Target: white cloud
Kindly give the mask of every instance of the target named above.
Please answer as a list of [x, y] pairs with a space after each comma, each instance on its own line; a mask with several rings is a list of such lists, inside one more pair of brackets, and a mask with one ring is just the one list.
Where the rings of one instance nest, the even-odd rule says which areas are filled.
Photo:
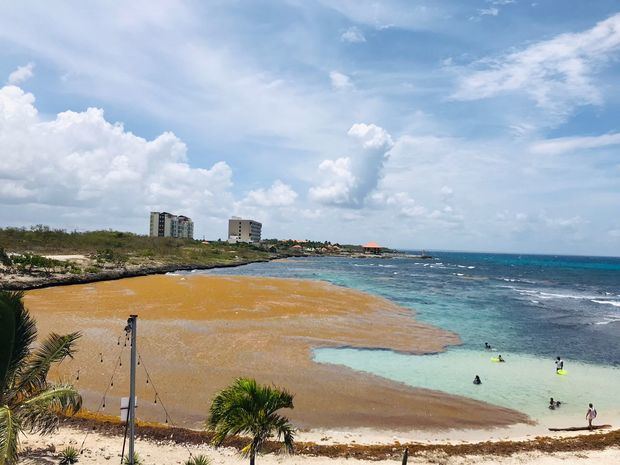
[[8, 84], [16, 85], [25, 81], [34, 76], [34, 71], [35, 64], [31, 62], [24, 66], [20, 66], [10, 74], [7, 80]]
[[573, 152], [579, 150], [584, 150], [603, 147], [620, 144], [620, 133], [611, 133], [606, 135], [578, 137], [566, 137], [544, 140], [533, 143], [529, 148], [533, 153], [550, 154], [558, 154], [568, 152]]
[[81, 227], [87, 226], [88, 221], [93, 220], [92, 226], [114, 228], [141, 225], [146, 229], [148, 211], [160, 209], [190, 215], [201, 224], [210, 217], [224, 217], [229, 213], [232, 170], [225, 162], [217, 162], [209, 169], [190, 167], [187, 161], [185, 144], [169, 131], [149, 141], [126, 131], [120, 123], [113, 124], [105, 120], [103, 110], [94, 107], [82, 112], [65, 111], [49, 121], [40, 117], [34, 105], [34, 96], [15, 86], [6, 86], [0, 90], [0, 205], [20, 205], [22, 210], [48, 208], [48, 218], [32, 215], [39, 222], [62, 224], [63, 219], [57, 216], [58, 211], [81, 216]]
[[359, 43], [366, 42], [366, 39], [364, 35], [356, 26], [351, 27], [341, 34], [341, 41], [352, 43]]
[[409, 0], [383, 0], [379, 2], [375, 0], [318, 0], [326, 8], [333, 9], [355, 23], [369, 25], [380, 30], [392, 27], [416, 29], [421, 28], [428, 28], [433, 24], [440, 21], [453, 12], [454, 8], [443, 2], [438, 2], [434, 0], [417, 0], [413, 3]]
[[479, 9], [477, 13], [481, 16], [497, 16], [499, 13], [499, 9], [495, 7], [488, 7], [490, 8]]
[[244, 203], [264, 207], [274, 207], [289, 206], [293, 204], [298, 196], [298, 194], [288, 185], [279, 180], [277, 180], [267, 189], [262, 188], [250, 191], [244, 201]]
[[466, 72], [452, 98], [458, 100], [472, 100], [488, 98], [507, 92], [526, 92], [538, 105], [556, 114], [565, 114], [577, 105], [600, 104], [603, 98], [593, 79], [594, 73], [620, 49], [620, 14], [616, 14], [583, 32], [561, 34], [552, 39], [532, 44], [522, 50], [494, 59], [485, 59], [474, 64], [479, 70], [471, 70]]
[[448, 186], [443, 186], [441, 189], [441, 193], [444, 197], [448, 198], [452, 196], [454, 192], [453, 189]]
[[348, 157], [343, 157], [333, 160], [324, 160], [319, 166], [319, 172], [323, 182], [318, 186], [312, 187], [309, 192], [310, 198], [320, 203], [349, 207], [360, 208], [363, 204], [366, 197], [376, 186], [382, 174], [383, 167], [393, 143], [391, 136], [382, 128], [373, 124], [361, 124], [355, 124], [349, 129], [348, 134], [357, 146], [356, 154]]
[[329, 75], [332, 87], [337, 90], [343, 90], [348, 89], [353, 87], [350, 77], [346, 75], [337, 71], [331, 71]]

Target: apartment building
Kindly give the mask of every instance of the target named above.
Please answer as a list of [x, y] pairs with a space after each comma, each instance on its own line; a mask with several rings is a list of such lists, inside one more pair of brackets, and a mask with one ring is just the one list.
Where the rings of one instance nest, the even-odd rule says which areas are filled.
[[150, 224], [149, 235], [153, 237], [165, 237], [186, 238], [193, 239], [193, 221], [188, 217], [181, 215], [178, 216], [167, 212], [150, 212]]
[[238, 217], [229, 218], [228, 237], [228, 241], [232, 243], [241, 242], [260, 242], [261, 236], [262, 224], [256, 221], [247, 219], [242, 219]]

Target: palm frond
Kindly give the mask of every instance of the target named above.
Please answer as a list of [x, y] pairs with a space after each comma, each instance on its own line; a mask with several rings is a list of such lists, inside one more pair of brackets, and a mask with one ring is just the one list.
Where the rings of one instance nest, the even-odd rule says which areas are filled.
[[57, 385], [49, 388], [35, 396], [24, 401], [17, 407], [17, 414], [21, 420], [24, 427], [29, 429], [33, 432], [45, 434], [55, 431], [59, 422], [59, 414], [64, 414], [71, 415], [78, 412], [81, 408], [82, 404], [82, 399], [80, 394], [70, 385]]
[[0, 406], [0, 465], [12, 465], [17, 463], [18, 448], [19, 442], [19, 435], [21, 432], [21, 425], [18, 418], [13, 413], [11, 409], [7, 406]]
[[271, 421], [277, 434], [277, 438], [283, 442], [285, 450], [289, 453], [293, 453], [294, 449], [294, 439], [295, 431], [293, 426], [288, 419], [280, 415], [274, 414]]
[[[12, 315], [14, 319], [13, 327], [14, 331], [10, 347], [3, 344], [2, 352], [0, 355], [6, 365], [4, 376], [0, 380], [0, 388], [6, 389], [7, 386], [13, 384], [15, 375], [24, 364], [24, 362], [30, 353], [30, 346], [37, 336], [36, 326], [34, 321], [23, 304], [23, 292], [19, 291], [14, 292], [10, 291], [0, 291], [0, 306], [8, 319]], [[3, 342], [8, 345], [8, 340]]]
[[75, 350], [75, 343], [81, 336], [80, 332], [75, 332], [65, 335], [59, 335], [55, 333], [51, 333], [48, 337], [41, 345], [28, 359], [26, 367], [21, 371], [18, 382], [16, 384], [16, 390], [20, 392], [35, 392], [38, 390], [45, 389], [47, 374], [52, 364], [61, 362], [67, 357], [73, 357]]
[[286, 449], [292, 453], [293, 448], [294, 430], [288, 419], [274, 412], [282, 408], [293, 408], [293, 395], [287, 391], [271, 386], [259, 385], [255, 380], [246, 378], [238, 378], [232, 385], [218, 393], [212, 402], [206, 427], [214, 433], [213, 442], [218, 447], [228, 436], [247, 434], [252, 437], [252, 441], [241, 450], [242, 455], [253, 457], [258, 453], [266, 441], [275, 434], [283, 441]]
[[14, 344], [15, 332], [15, 322], [14, 311], [5, 301], [5, 292], [0, 293], [0, 405], [4, 405], [3, 396], [7, 383], [7, 377], [11, 363]]

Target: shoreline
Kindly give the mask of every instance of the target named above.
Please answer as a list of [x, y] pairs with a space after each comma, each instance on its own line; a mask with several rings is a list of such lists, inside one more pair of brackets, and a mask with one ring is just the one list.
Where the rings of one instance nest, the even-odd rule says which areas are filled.
[[[10, 275], [18, 278], [14, 282], [0, 283], [0, 290], [16, 291], [18, 290], [25, 291], [55, 287], [76, 285], [120, 280], [130, 278], [159, 275], [181, 271], [204, 270], [223, 268], [233, 268], [254, 263], [265, 263], [271, 261], [290, 258], [289, 254], [270, 258], [247, 260], [236, 262], [204, 265], [196, 264], [170, 264], [155, 266], [151, 265], [141, 266], [134, 268], [119, 268], [81, 275], [75, 275], [67, 274], [47, 276], [17, 275]], [[32, 277], [32, 281], [27, 280]], [[35, 281], [40, 278], [40, 281]]]
[[[443, 445], [434, 441], [429, 441], [412, 443], [403, 439], [401, 434], [407, 430], [406, 428], [387, 431], [379, 431], [384, 434], [384, 438], [379, 442], [373, 440], [369, 441], [366, 439], [370, 436], [377, 438], [372, 434], [377, 432], [376, 428], [359, 425], [346, 431], [341, 428], [338, 430], [333, 430], [328, 427], [324, 429], [320, 427], [314, 427], [307, 431], [302, 430], [301, 436], [306, 439], [305, 443], [322, 447], [332, 446], [337, 448], [346, 445], [349, 440], [349, 446], [361, 447], [363, 448], [368, 447], [372, 448], [376, 446], [391, 446], [385, 438], [393, 433], [396, 434], [393, 437], [398, 444], [412, 444], [416, 447], [422, 445], [431, 448], [427, 450], [436, 450], [432, 449]], [[502, 426], [491, 429], [476, 429], [470, 430], [466, 427], [460, 427], [456, 426], [454, 429], [441, 429], [437, 430], [447, 434], [453, 431], [460, 434], [449, 434], [450, 437], [446, 444], [455, 445], [451, 442], [459, 441], [466, 444], [479, 444], [491, 442], [505, 444], [501, 447], [506, 447], [511, 450], [505, 443], [509, 444], [526, 442], [531, 443], [531, 440], [527, 440], [524, 436], [530, 436], [530, 434], [523, 434], [520, 436], [515, 436], [511, 434], [503, 437], [503, 433], [510, 429], [510, 426], [506, 427]], [[322, 437], [333, 435], [339, 433], [345, 436], [344, 442], [318, 444], [319, 441], [323, 441]], [[567, 435], [562, 435], [552, 434], [546, 431], [544, 435], [536, 433], [537, 440], [541, 437], [553, 441], [560, 440], [573, 436]], [[498, 434], [497, 440], [475, 442], [471, 442], [472, 436], [478, 439], [491, 437], [492, 433], [494, 435]], [[399, 351], [405, 353], [434, 353], [439, 350], [434, 350], [429, 352], [423, 351], [417, 351], [413, 352], [408, 350]], [[432, 391], [406, 386], [406, 389], [413, 390], [424, 391], [433, 394]], [[376, 350], [386, 350], [386, 347], [379, 347], [371, 345], [367, 347]], [[468, 398], [458, 396], [446, 395], [459, 400], [468, 400]], [[251, 262], [234, 264], [228, 264], [224, 267], [240, 266]], [[374, 378], [373, 375], [358, 373], [358, 375], [368, 378]], [[191, 276], [184, 275], [185, 277], [178, 276], [182, 281], [191, 277]], [[473, 431], [477, 434], [471, 436], [465, 433]], [[309, 432], [314, 433], [314, 442], [310, 437]], [[401, 436], [401, 442], [396, 441], [396, 435]], [[366, 346], [361, 346], [349, 345], [349, 347], [358, 348]], [[533, 430], [525, 431], [531, 433], [532, 437], [535, 434]], [[424, 432], [427, 433], [434, 431], [425, 429]], [[517, 426], [521, 425], [524, 426], [523, 423], [517, 423]], [[253, 261], [256, 262], [263, 262], [266, 260]], [[598, 433], [608, 435], [612, 433]], [[447, 345], [456, 345], [453, 342]], [[415, 431], [410, 430], [409, 433], [414, 433]], [[528, 446], [518, 446], [521, 447], [526, 447], [526, 451]], [[578, 447], [585, 447], [583, 444]], [[160, 424], [160, 427], [166, 427]], [[373, 442], [369, 445], [367, 442]], [[264, 278], [268, 280], [271, 278]], [[332, 369], [335, 367], [328, 367]], [[468, 438], [464, 440], [463, 437]], [[418, 438], [420, 435], [416, 435]], [[363, 439], [365, 436], [366, 440]]]
[[[37, 320], [43, 334], [65, 324], [83, 332], [82, 349], [73, 360], [67, 361], [55, 375], [74, 376], [78, 369], [82, 369], [77, 387], [85, 394], [85, 407], [96, 410], [97, 394], [102, 392], [101, 380], [113, 369], [111, 354], [119, 349], [115, 335], [123, 327], [128, 308], [141, 315], [140, 352], [144, 365], [152, 369], [159, 390], [179, 424], [192, 428], [201, 423], [212, 396], [239, 376], [250, 376], [263, 383], [280, 385], [297, 394], [295, 408], [290, 414], [291, 420], [300, 428], [354, 428], [373, 427], [406, 431], [414, 427], [427, 430], [456, 428], [475, 429], [529, 422], [529, 418], [520, 412], [459, 396], [418, 388], [330, 364], [317, 363], [312, 356], [313, 349], [324, 347], [373, 347], [412, 353], [436, 352], [461, 342], [456, 334], [415, 321], [412, 311], [376, 296], [318, 281], [286, 279], [203, 275], [171, 275], [133, 278], [124, 282], [104, 282], [81, 286], [35, 290], [27, 293], [25, 303]], [[160, 421], [159, 407], [146, 400], [141, 407], [142, 418]], [[140, 383], [138, 397], [152, 399], [151, 387]], [[111, 407], [116, 405], [119, 395], [115, 388], [107, 398]], [[122, 389], [128, 379], [123, 369], [115, 383]], [[106, 353], [105, 362], [99, 363], [98, 353]], [[202, 386], [198, 391], [191, 386]]]
[[[326, 444], [302, 439], [295, 441], [295, 456], [310, 457], [323, 457], [331, 459], [351, 459], [376, 461], [400, 459], [404, 450], [408, 449], [410, 456], [437, 454], [446, 458], [467, 456], [476, 457], [492, 456], [497, 457], [537, 453], [550, 454], [572, 452], [601, 451], [620, 446], [620, 429], [561, 436], [540, 436], [525, 440], [505, 440], [470, 442], [459, 442], [455, 441], [431, 444], [411, 441], [405, 442], [396, 441], [384, 444], [356, 444], [355, 441], [346, 443]], [[210, 443], [212, 436], [208, 431], [191, 429], [138, 421], [136, 428], [137, 439], [142, 442], [146, 441], [158, 444], [166, 443], [171, 445], [186, 446], [207, 446], [211, 449]], [[68, 429], [92, 436], [100, 436], [121, 439], [124, 433], [124, 424], [116, 417], [94, 414], [90, 412], [82, 412], [73, 417], [64, 417], [61, 422], [61, 431]], [[232, 449], [238, 452], [247, 444], [247, 439], [240, 437], [231, 437], [224, 442], [223, 447]], [[264, 454], [275, 455], [281, 448], [280, 444], [268, 440], [264, 449]], [[86, 439], [85, 449], [88, 449], [90, 440]], [[179, 448], [180, 453], [185, 451]], [[299, 435], [303, 438], [303, 432]]]

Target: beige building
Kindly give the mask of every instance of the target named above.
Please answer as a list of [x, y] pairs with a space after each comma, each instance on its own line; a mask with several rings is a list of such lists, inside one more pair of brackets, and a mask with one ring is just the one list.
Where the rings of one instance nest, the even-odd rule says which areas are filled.
[[174, 215], [167, 212], [150, 212], [150, 226], [149, 235], [153, 237], [167, 237], [184, 238], [193, 239], [193, 221], [188, 217], [181, 215]]
[[261, 236], [262, 224], [254, 220], [242, 219], [238, 217], [229, 218], [228, 237], [228, 241], [232, 243], [241, 242], [260, 242]]

